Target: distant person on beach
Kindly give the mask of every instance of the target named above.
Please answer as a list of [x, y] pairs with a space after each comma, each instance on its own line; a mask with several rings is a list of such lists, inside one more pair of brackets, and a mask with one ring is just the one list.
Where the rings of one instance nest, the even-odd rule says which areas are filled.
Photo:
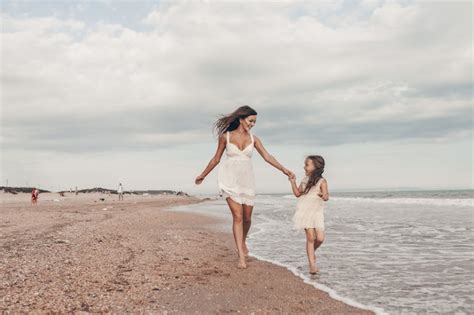
[[292, 218], [295, 229], [304, 229], [306, 234], [306, 250], [311, 274], [316, 274], [319, 270], [316, 264], [316, 257], [315, 253], [317, 249], [323, 243], [325, 235], [324, 214], [324, 202], [329, 199], [327, 180], [321, 176], [324, 172], [325, 162], [322, 156], [318, 155], [309, 155], [305, 160], [304, 168], [306, 176], [302, 180], [298, 188], [296, 181], [295, 175], [289, 177], [294, 195], [297, 197], [296, 209]]
[[78, 195], [78, 189], [76, 185], [75, 188], [75, 195]]
[[39, 190], [34, 187], [32, 191], [31, 197], [31, 201], [32, 205], [36, 205], [39, 197]]
[[123, 188], [121, 183], [120, 182], [117, 190], [118, 195], [118, 199], [120, 200], [123, 200]]
[[255, 191], [255, 179], [251, 159], [254, 146], [264, 160], [288, 176], [295, 176], [292, 172], [279, 163], [264, 147], [261, 140], [250, 132], [256, 123], [257, 117], [257, 112], [249, 106], [241, 106], [233, 112], [218, 119], [214, 124], [214, 129], [218, 136], [218, 146], [216, 152], [204, 170], [195, 180], [196, 185], [201, 184], [207, 175], [219, 164], [225, 149], [227, 158], [220, 166], [218, 173], [218, 183], [220, 194], [224, 195], [233, 217], [233, 233], [239, 259], [237, 267], [242, 269], [247, 268], [246, 261], [248, 254], [246, 243], [246, 238], [251, 225], [251, 217], [254, 205]]

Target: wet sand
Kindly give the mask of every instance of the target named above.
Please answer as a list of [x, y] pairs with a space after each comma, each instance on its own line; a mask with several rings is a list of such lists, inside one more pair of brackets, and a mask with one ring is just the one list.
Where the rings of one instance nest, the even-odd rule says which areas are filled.
[[126, 196], [124, 201], [119, 202], [116, 195], [94, 194], [68, 194], [64, 197], [51, 193], [40, 194], [39, 205], [30, 206], [29, 194], [10, 195], [0, 192], [0, 312], [5, 313], [153, 313], [203, 314], [216, 313], [245, 313], [374, 314], [369, 311], [361, 310], [332, 299], [329, 295], [305, 283], [285, 268], [251, 258], [247, 270], [236, 269], [237, 260], [230, 225], [228, 233], [217, 232], [212, 226], [217, 219], [201, 215], [161, 210], [169, 206], [202, 202], [196, 197], [164, 196]]

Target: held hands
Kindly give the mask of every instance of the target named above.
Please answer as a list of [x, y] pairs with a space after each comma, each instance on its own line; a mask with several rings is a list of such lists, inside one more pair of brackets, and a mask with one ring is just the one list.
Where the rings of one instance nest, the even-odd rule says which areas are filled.
[[296, 182], [296, 177], [293, 173], [292, 175], [288, 175], [288, 180], [293, 183], [294, 182]]
[[287, 169], [285, 167], [282, 172], [286, 175], [288, 176], [292, 175], [290, 176], [294, 176], [294, 173]]
[[292, 182], [295, 181], [296, 181], [296, 177], [294, 173], [291, 171], [287, 169], [284, 169], [283, 173], [288, 176], [288, 180]]

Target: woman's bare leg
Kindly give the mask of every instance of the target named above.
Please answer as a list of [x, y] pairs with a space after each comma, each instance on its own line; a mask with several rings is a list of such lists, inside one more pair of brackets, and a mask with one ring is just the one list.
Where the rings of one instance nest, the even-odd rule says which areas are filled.
[[244, 253], [247, 257], [249, 251], [246, 245], [246, 239], [251, 226], [251, 217], [253, 209], [253, 206], [243, 204], [243, 247]]
[[245, 256], [243, 248], [243, 212], [242, 205], [234, 201], [229, 197], [227, 197], [226, 200], [232, 213], [233, 219], [233, 232], [234, 238], [238, 252], [239, 258], [239, 262], [237, 266], [239, 268], [246, 268]]

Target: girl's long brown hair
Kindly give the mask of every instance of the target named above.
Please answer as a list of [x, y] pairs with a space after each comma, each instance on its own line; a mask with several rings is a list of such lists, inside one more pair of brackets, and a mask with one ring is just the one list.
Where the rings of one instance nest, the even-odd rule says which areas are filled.
[[311, 188], [311, 187], [316, 185], [317, 183], [322, 177], [323, 171], [324, 173], [325, 162], [323, 157], [319, 155], [310, 155], [305, 158], [312, 160], [313, 163], [315, 167], [315, 169], [309, 176], [309, 178], [304, 191], [303, 194], [306, 194]]
[[218, 137], [227, 131], [231, 131], [237, 129], [240, 124], [240, 119], [244, 119], [249, 116], [253, 115], [257, 115], [257, 112], [249, 106], [245, 105], [240, 107], [233, 112], [229, 114], [225, 115], [221, 115], [221, 116], [214, 124], [213, 128]]

